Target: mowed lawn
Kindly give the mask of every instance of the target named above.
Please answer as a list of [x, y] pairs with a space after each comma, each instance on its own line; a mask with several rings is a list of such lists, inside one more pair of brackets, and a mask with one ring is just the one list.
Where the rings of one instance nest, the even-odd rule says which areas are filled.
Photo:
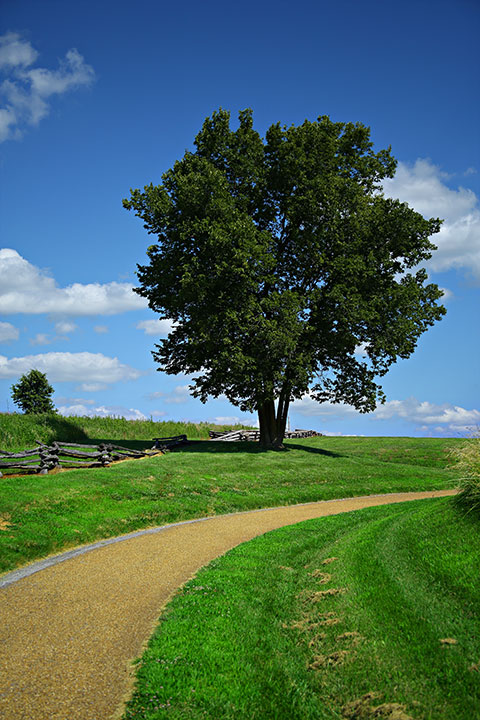
[[237, 547], [202, 570], [180, 590], [161, 615], [159, 625], [137, 667], [137, 686], [124, 714], [125, 720], [336, 720], [343, 718], [353, 720], [472, 720], [480, 715], [480, 521], [455, 509], [450, 497], [374, 508], [308, 521], [271, 532]]
[[[428, 490], [449, 488], [456, 486], [456, 473], [449, 465], [449, 451], [460, 441], [449, 439], [393, 438], [349, 438], [320, 437], [297, 441], [286, 441], [286, 451], [262, 451], [255, 443], [225, 443], [202, 440], [162, 456], [119, 463], [105, 469], [71, 470], [51, 474], [0, 478], [0, 573], [66, 548], [138, 529], [196, 517], [328, 499], [402, 491]], [[152, 443], [136, 441], [133, 445], [148, 447]]]

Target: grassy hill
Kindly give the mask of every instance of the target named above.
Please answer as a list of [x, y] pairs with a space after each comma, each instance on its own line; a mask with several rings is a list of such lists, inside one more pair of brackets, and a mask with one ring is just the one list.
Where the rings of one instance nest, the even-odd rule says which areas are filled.
[[[103, 468], [55, 471], [47, 475], [3, 476], [0, 481], [0, 573], [66, 548], [142, 528], [203, 516], [328, 499], [392, 492], [441, 489], [455, 486], [458, 475], [449, 465], [450, 451], [460, 442], [455, 440], [411, 438], [318, 437], [286, 441], [286, 451], [263, 451], [258, 444], [249, 442], [227, 443], [196, 440], [165, 455], [122, 462]], [[153, 437], [186, 432], [189, 437], [207, 436], [209, 426], [91, 418], [63, 418], [56, 416], [34, 418], [18, 415], [2, 415], [0, 419], [2, 430], [1, 449], [18, 448], [34, 444], [34, 439], [94, 442], [110, 440], [147, 448]]]
[[93, 443], [109, 440], [119, 443], [125, 441], [127, 445], [132, 442], [150, 443], [153, 437], [167, 437], [185, 433], [189, 439], [208, 438], [209, 429], [216, 430], [241, 429], [244, 425], [216, 425], [208, 423], [198, 423], [145, 420], [127, 420], [123, 418], [101, 417], [66, 417], [56, 414], [25, 415], [18, 413], [0, 413], [0, 449], [10, 451], [24, 449], [35, 445], [37, 440], [47, 444], [55, 440], [64, 442]]

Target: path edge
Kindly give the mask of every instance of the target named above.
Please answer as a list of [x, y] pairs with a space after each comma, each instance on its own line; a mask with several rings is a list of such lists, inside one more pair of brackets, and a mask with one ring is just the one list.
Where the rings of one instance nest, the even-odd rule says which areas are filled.
[[400, 495], [405, 497], [397, 502], [452, 496], [457, 493], [457, 489], [441, 489], [437, 490], [387, 493], [324, 500], [263, 508], [256, 508], [248, 510], [220, 515], [214, 515], [180, 521], [173, 523], [141, 529], [125, 534], [97, 541], [76, 547], [58, 554], [51, 555], [12, 571], [0, 575], [0, 589], [5, 588], [23, 579], [43, 570], [61, 563], [78, 556], [112, 544], [132, 539], [143, 535], [159, 533], [175, 527], [217, 519], [226, 518], [231, 516], [265, 512], [289, 508], [293, 509], [299, 507], [366, 499], [395, 497]]

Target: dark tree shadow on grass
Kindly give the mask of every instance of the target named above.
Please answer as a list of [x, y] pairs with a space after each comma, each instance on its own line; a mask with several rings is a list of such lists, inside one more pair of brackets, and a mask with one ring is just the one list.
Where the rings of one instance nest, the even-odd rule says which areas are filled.
[[235, 454], [239, 453], [256, 454], [274, 453], [280, 456], [286, 455], [293, 450], [331, 457], [342, 457], [341, 453], [336, 453], [322, 448], [289, 442], [280, 450], [267, 450], [261, 447], [258, 442], [241, 441], [237, 442], [207, 441], [209, 440], [190, 440], [188, 445], [182, 446], [172, 449], [172, 452], [193, 453], [226, 454]]
[[87, 443], [91, 442], [87, 434], [75, 423], [68, 418], [57, 414], [49, 414], [44, 417], [42, 424], [50, 430], [54, 436], [54, 439], [60, 442], [70, 442]]

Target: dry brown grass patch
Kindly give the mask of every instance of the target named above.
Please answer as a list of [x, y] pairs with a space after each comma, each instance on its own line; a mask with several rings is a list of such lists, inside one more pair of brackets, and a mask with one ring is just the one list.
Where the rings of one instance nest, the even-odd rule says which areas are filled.
[[415, 720], [405, 712], [405, 706], [398, 703], [383, 703], [379, 705], [373, 705], [372, 702], [380, 697], [379, 693], [370, 692], [358, 699], [345, 705], [342, 709], [342, 715], [349, 720], [370, 720], [376, 718], [383, 718], [386, 720]]
[[316, 670], [330, 666], [335, 667], [344, 664], [349, 659], [353, 659], [353, 657], [347, 650], [339, 650], [327, 655], [316, 655], [308, 666], [308, 669], [312, 670]]
[[334, 597], [343, 594], [347, 592], [348, 588], [330, 588], [325, 590], [317, 591], [308, 591], [304, 599], [311, 602], [315, 603], [320, 602], [329, 597]]
[[7, 531], [11, 526], [12, 528], [12, 523], [10, 522], [11, 516], [10, 514], [2, 514], [4, 515], [0, 515], [0, 531]]
[[359, 633], [355, 631], [348, 631], [350, 632], [345, 632], [337, 636], [336, 635], [336, 640], [340, 642], [349, 642], [355, 645], [364, 640], [365, 638]]
[[321, 570], [317, 569], [311, 573], [309, 573], [310, 576], [314, 578], [321, 584], [325, 584], [331, 580], [332, 576], [330, 573], [322, 572]]

